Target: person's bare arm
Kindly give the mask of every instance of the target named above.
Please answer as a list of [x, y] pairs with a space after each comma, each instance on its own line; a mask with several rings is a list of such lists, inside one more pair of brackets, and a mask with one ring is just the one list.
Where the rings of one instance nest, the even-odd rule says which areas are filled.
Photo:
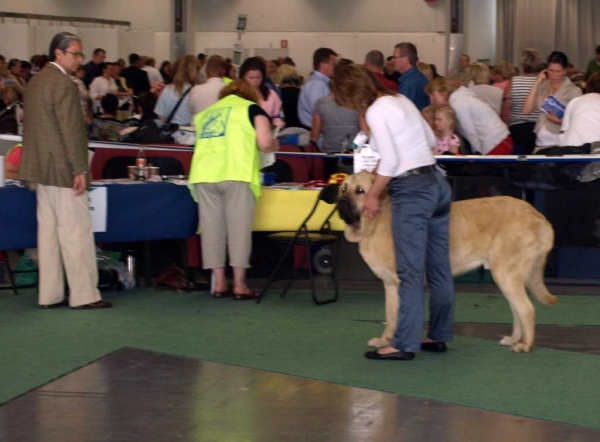
[[504, 91], [502, 104], [501, 109], [501, 113], [500, 115], [502, 120], [508, 125], [509, 123], [510, 112], [512, 103], [511, 93], [512, 89], [512, 82], [510, 79]]
[[362, 116], [359, 116], [358, 122], [360, 130], [366, 133], [367, 135], [369, 132], [369, 128], [365, 117], [361, 115]]
[[279, 141], [274, 138], [269, 119], [263, 115], [256, 115], [254, 118], [254, 123], [256, 134], [256, 138], [258, 147], [261, 152], [274, 152], [280, 149]]
[[363, 206], [363, 211], [366, 212], [371, 219], [373, 218], [378, 214], [380, 206], [380, 198], [382, 193], [385, 192], [388, 184], [393, 177], [376, 174], [376, 176], [373, 184], [366, 196]]
[[310, 140], [314, 142], [314, 143], [318, 143], [318, 142], [320, 138], [322, 127], [322, 121], [320, 116], [318, 113], [314, 113], [313, 116], [311, 131], [310, 136]]
[[19, 169], [15, 166], [9, 162], [5, 162], [5, 177], [6, 179], [10, 179], [17, 180], [18, 172]]
[[539, 86], [542, 82], [546, 80], [546, 70], [543, 70], [537, 77], [533, 87], [527, 97], [523, 105], [523, 114], [527, 115], [531, 114], [535, 110], [538, 98], [538, 90]]

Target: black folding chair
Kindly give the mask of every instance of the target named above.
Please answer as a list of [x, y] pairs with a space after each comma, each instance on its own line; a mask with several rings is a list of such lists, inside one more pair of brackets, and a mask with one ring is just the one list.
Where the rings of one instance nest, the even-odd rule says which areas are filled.
[[14, 276], [15, 274], [26, 273], [38, 273], [38, 269], [32, 270], [13, 270], [10, 265], [9, 258], [7, 251], [0, 251], [0, 259], [4, 260], [0, 264], [4, 264], [8, 277], [8, 285], [0, 285], [0, 291], [5, 290], [11, 290], [14, 295], [18, 295], [18, 290]]
[[[283, 298], [296, 278], [296, 272], [292, 265], [292, 276], [276, 278], [286, 259], [295, 245], [304, 245], [306, 249], [306, 258], [310, 282], [312, 299], [316, 305], [321, 305], [336, 302], [339, 295], [335, 267], [336, 262], [334, 250], [339, 237], [331, 232], [330, 219], [336, 209], [338, 190], [339, 185], [331, 184], [321, 190], [315, 203], [310, 212], [296, 231], [279, 232], [267, 236], [268, 241], [287, 244], [284, 252], [265, 286], [260, 293], [257, 303], [259, 304], [273, 281], [289, 280], [279, 296]], [[334, 287], [334, 296], [328, 299], [318, 300], [315, 286], [315, 271], [313, 267], [313, 250], [318, 247], [329, 247], [331, 251], [331, 270], [330, 274]], [[318, 230], [309, 230], [308, 225], [321, 203], [333, 206], [329, 214]]]

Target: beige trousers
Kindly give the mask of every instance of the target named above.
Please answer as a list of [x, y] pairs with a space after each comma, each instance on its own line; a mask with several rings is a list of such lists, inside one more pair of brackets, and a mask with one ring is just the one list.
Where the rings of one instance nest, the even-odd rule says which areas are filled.
[[38, 247], [40, 276], [39, 291], [39, 305], [48, 305], [63, 302], [65, 293], [64, 282], [65, 271], [70, 290], [69, 305], [75, 307], [99, 301], [101, 297], [98, 288], [98, 275], [94, 239], [88, 205], [88, 192], [76, 196], [72, 189], [37, 184]]
[[226, 252], [229, 252], [229, 264], [234, 267], [250, 268], [249, 263], [252, 245], [252, 229], [255, 207], [255, 199], [248, 183], [236, 181], [227, 181], [218, 183], [201, 183], [195, 185], [198, 202], [199, 216], [200, 222], [203, 269], [223, 268], [226, 263]]

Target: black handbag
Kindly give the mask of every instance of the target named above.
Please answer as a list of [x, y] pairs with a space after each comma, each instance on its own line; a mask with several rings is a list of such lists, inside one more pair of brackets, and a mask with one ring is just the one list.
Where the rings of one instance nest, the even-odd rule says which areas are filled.
[[191, 91], [192, 87], [191, 85], [184, 93], [170, 114], [165, 123], [160, 128], [155, 119], [150, 119], [142, 122], [138, 128], [132, 132], [121, 137], [119, 141], [124, 143], [141, 144], [173, 144], [175, 141], [172, 135], [179, 127], [179, 125], [175, 123], [170, 123], [176, 112], [187, 95]]

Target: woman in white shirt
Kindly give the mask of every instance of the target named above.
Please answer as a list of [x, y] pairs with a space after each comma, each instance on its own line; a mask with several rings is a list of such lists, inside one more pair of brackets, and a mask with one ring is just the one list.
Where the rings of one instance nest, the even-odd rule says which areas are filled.
[[480, 99], [488, 104], [500, 115], [503, 99], [503, 92], [500, 88], [490, 85], [491, 78], [489, 69], [486, 64], [477, 62], [471, 65], [470, 70], [470, 74], [474, 84], [468, 88]]
[[594, 73], [588, 80], [586, 84], [586, 93], [582, 96], [575, 98], [568, 104], [562, 121], [561, 132], [559, 136], [559, 146], [580, 146], [584, 144], [600, 141], [600, 73]]
[[508, 155], [512, 153], [514, 145], [507, 126], [501, 119], [498, 113], [493, 110], [491, 106], [481, 100], [470, 90], [463, 86], [458, 85], [449, 79], [442, 77], [438, 77], [426, 85], [425, 90], [430, 96], [432, 104], [439, 106], [449, 105], [456, 112], [457, 124], [460, 134], [468, 140], [472, 151], [485, 155]]
[[[364, 115], [371, 132], [370, 145], [381, 157], [374, 182], [364, 198], [363, 211], [371, 218], [376, 217], [382, 204], [390, 204], [385, 192], [389, 192], [392, 208], [392, 223], [397, 270], [402, 283], [398, 289], [402, 307], [396, 333], [389, 346], [365, 353], [368, 359], [389, 360], [412, 360], [416, 352], [423, 350], [439, 352], [446, 351], [445, 342], [452, 341], [452, 317], [454, 293], [449, 257], [449, 215], [451, 200], [450, 186], [436, 168], [432, 150], [436, 143], [435, 136], [415, 105], [406, 97], [386, 89], [362, 65], [351, 64], [337, 67], [332, 84], [332, 92], [338, 104]], [[431, 295], [428, 339], [422, 342], [424, 310], [424, 291], [423, 282], [427, 278]]]
[[117, 95], [118, 87], [115, 81], [112, 77], [112, 73], [113, 67], [112, 63], [104, 62], [99, 65], [102, 72], [102, 76], [94, 78], [94, 79], [90, 85], [90, 97], [93, 101], [94, 112], [97, 112], [101, 110], [101, 101], [104, 96], [108, 94]]

